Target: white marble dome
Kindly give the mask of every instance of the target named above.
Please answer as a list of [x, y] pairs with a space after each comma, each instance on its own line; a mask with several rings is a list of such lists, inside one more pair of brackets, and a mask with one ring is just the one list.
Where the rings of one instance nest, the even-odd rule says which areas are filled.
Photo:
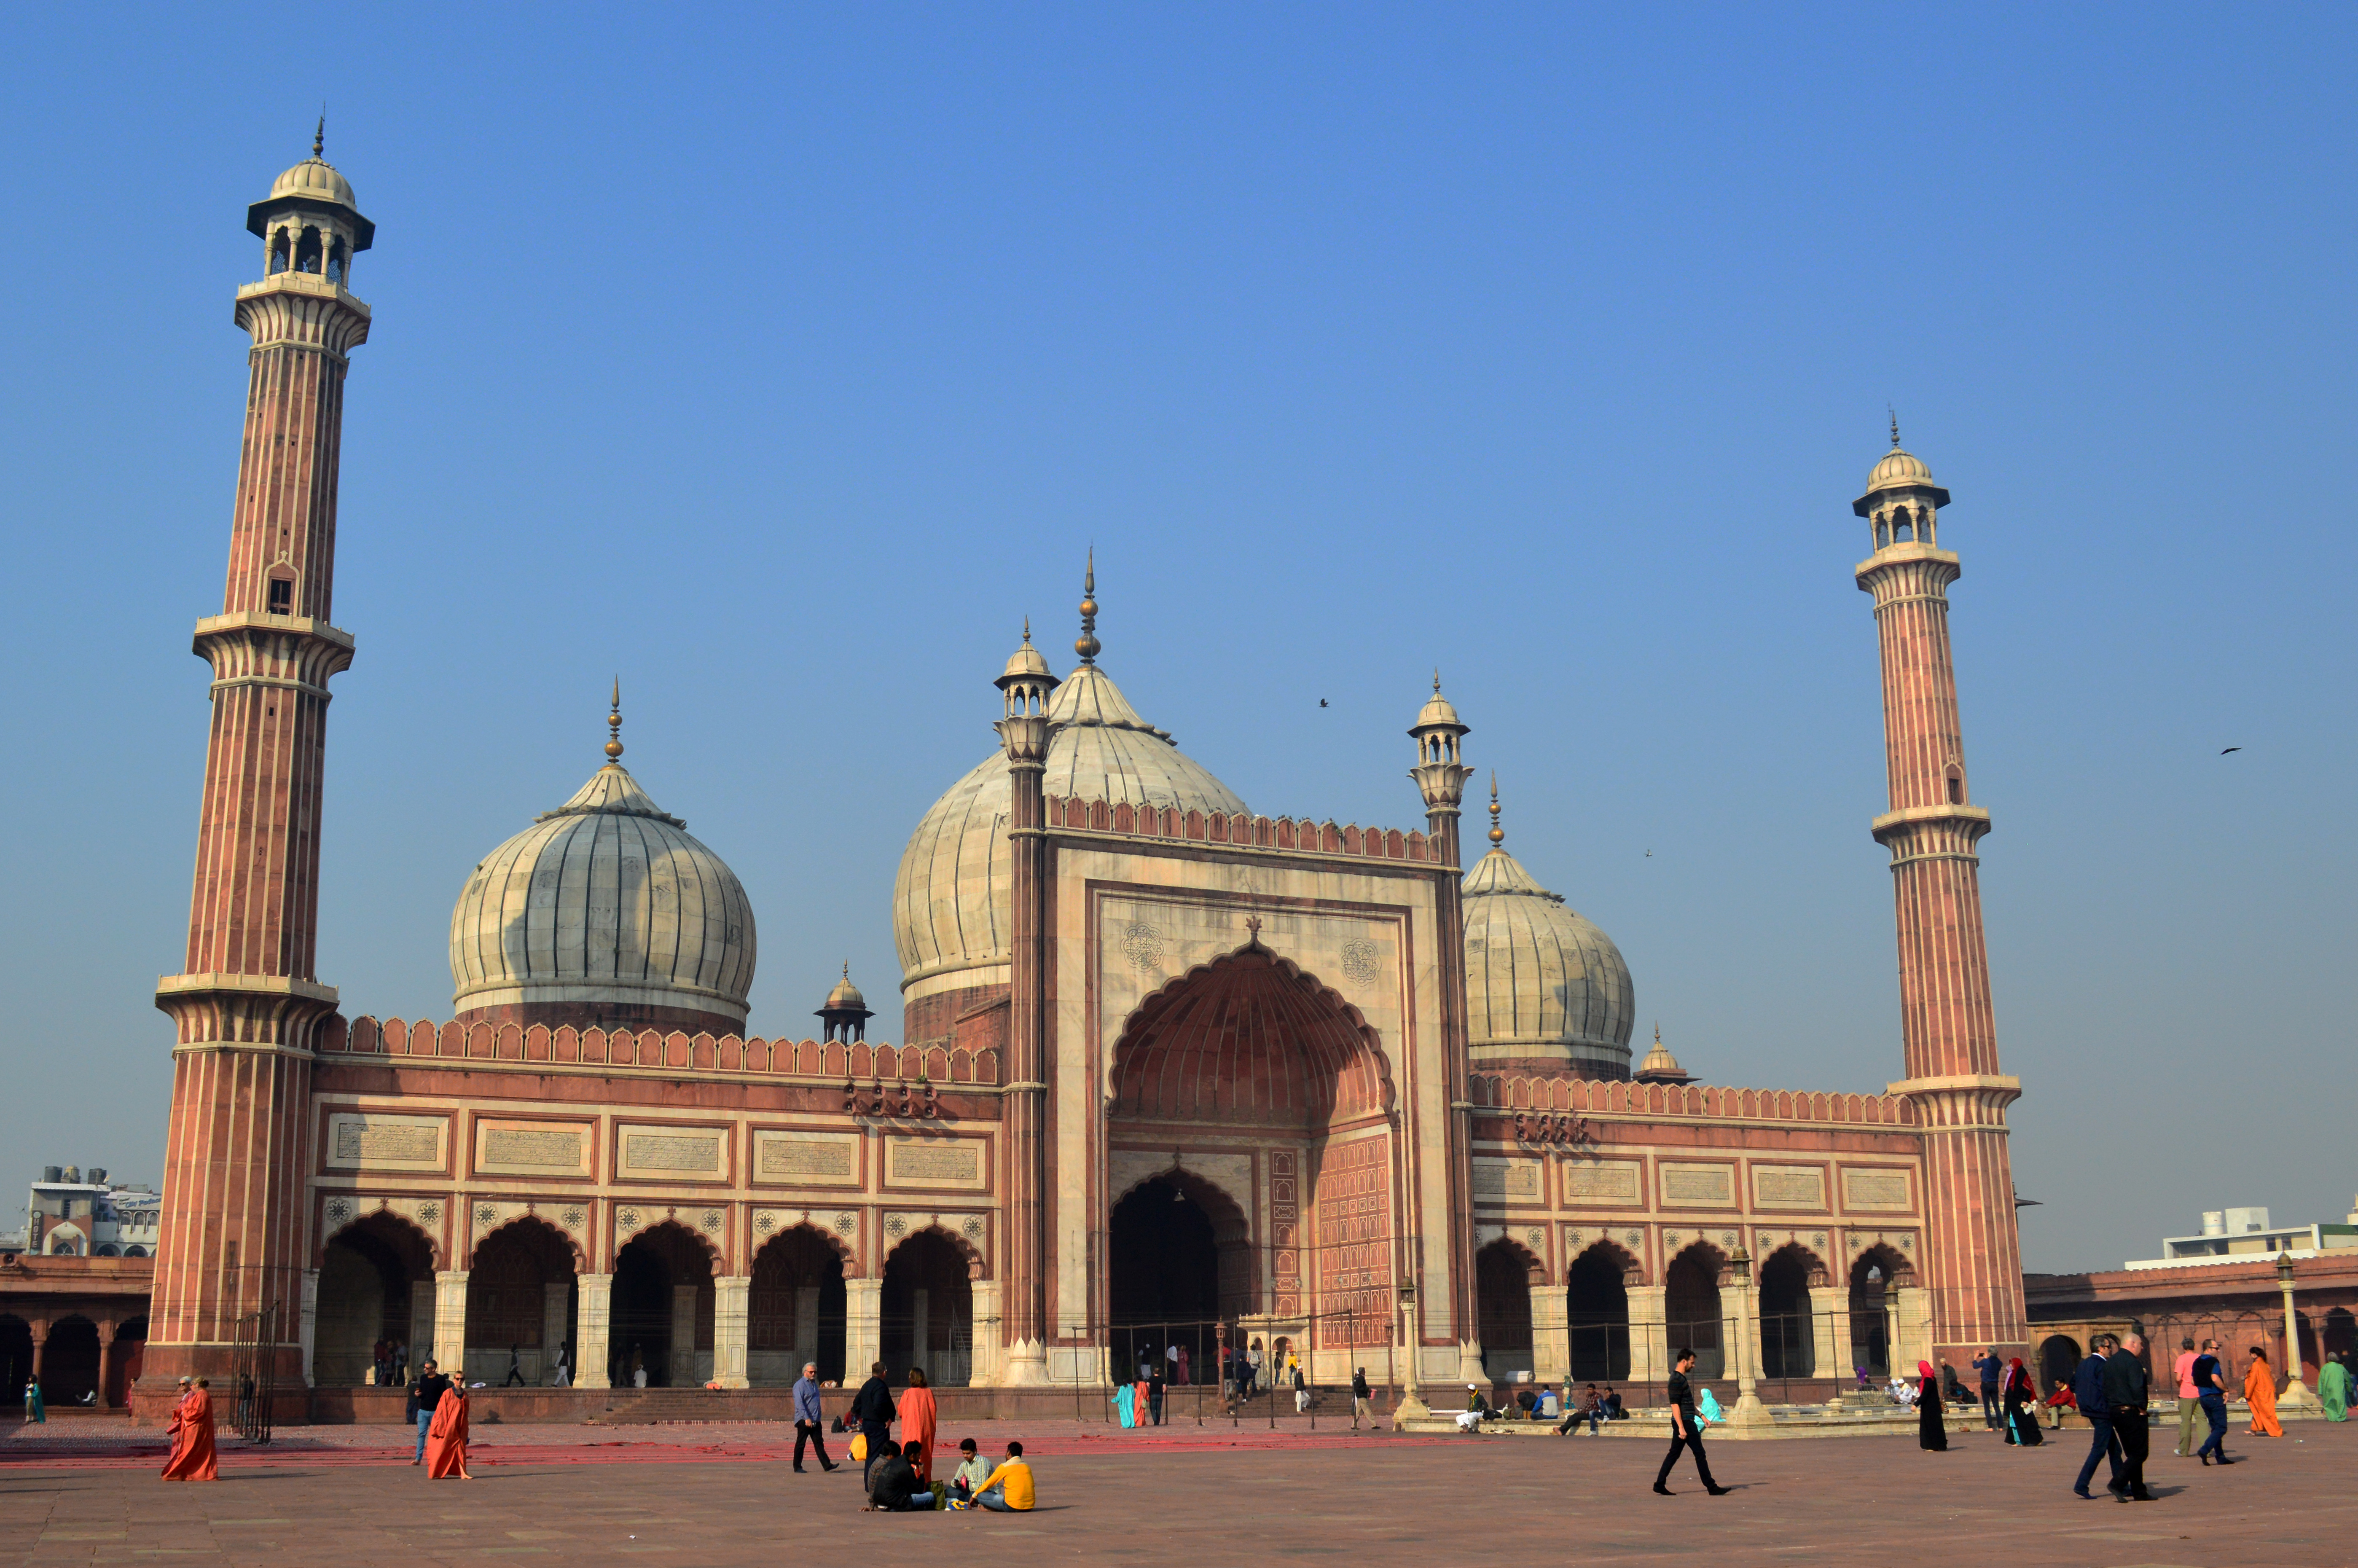
[[316, 156], [287, 169], [276, 179], [266, 201], [294, 197], [335, 203], [357, 211], [355, 196], [350, 182], [335, 168]]
[[477, 866], [454, 908], [449, 946], [456, 1004], [461, 1014], [497, 1021], [742, 1032], [757, 956], [754, 918], [741, 884], [719, 856], [687, 832], [685, 822], [662, 811], [618, 762], [609, 762], [567, 803], [498, 847]]
[[1469, 1041], [1473, 1061], [1556, 1061], [1597, 1077], [1628, 1078], [1635, 999], [1629, 971], [1617, 946], [1597, 926], [1566, 906], [1562, 897], [1546, 890], [1503, 848], [1491, 849], [1463, 881]]
[[[905, 1002], [953, 989], [1008, 982], [1011, 873], [1007, 831], [1011, 790], [1006, 753], [996, 750], [942, 795], [925, 816], [905, 848], [893, 891], [893, 924]], [[1086, 662], [1054, 692], [1049, 713], [1054, 724], [1043, 789], [1051, 795], [1231, 814], [1247, 810], [1243, 801], [1136, 712], [1100, 666]]]

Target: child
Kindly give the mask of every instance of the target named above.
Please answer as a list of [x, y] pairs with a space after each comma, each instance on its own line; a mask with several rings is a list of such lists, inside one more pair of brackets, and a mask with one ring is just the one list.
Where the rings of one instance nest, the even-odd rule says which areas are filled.
[[1022, 1444], [1011, 1441], [1007, 1446], [1007, 1457], [975, 1491], [971, 1505], [993, 1511], [1029, 1511], [1034, 1507], [1035, 1496], [1032, 1473], [1022, 1459]]
[[951, 1476], [949, 1487], [952, 1507], [961, 1508], [970, 1505], [977, 1491], [988, 1479], [990, 1466], [979, 1459], [976, 1441], [968, 1437], [959, 1444], [961, 1460]]

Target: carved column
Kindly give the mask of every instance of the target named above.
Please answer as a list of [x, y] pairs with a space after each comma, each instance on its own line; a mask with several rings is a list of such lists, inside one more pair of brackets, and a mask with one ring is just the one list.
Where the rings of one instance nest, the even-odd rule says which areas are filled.
[[573, 1379], [576, 1387], [604, 1390], [611, 1386], [610, 1340], [611, 1273], [576, 1275], [578, 1325]]
[[1630, 1355], [1629, 1380], [1634, 1383], [1650, 1384], [1665, 1380], [1671, 1368], [1666, 1316], [1666, 1285], [1629, 1285], [1625, 1287], [1628, 1301]]
[[845, 1280], [847, 1314], [846, 1333], [846, 1362], [842, 1382], [846, 1388], [856, 1387], [870, 1376], [870, 1368], [881, 1359], [881, 1278], [854, 1278]]
[[[539, 1382], [545, 1385], [549, 1382], [568, 1340], [572, 1339], [572, 1285], [564, 1281], [544, 1285], [544, 1311], [540, 1362], [536, 1376]], [[579, 1368], [572, 1368], [577, 1382]]]
[[715, 1280], [715, 1307], [713, 1379], [724, 1389], [741, 1389], [749, 1387], [747, 1366], [750, 1320], [750, 1277], [726, 1276]]
[[444, 1373], [455, 1379], [465, 1377], [466, 1317], [468, 1270], [437, 1271], [434, 1280], [434, 1357]]
[[1528, 1287], [1532, 1334], [1533, 1379], [1540, 1382], [1558, 1381], [1569, 1378], [1570, 1340], [1568, 1324], [1568, 1299], [1565, 1288], [1541, 1281]]

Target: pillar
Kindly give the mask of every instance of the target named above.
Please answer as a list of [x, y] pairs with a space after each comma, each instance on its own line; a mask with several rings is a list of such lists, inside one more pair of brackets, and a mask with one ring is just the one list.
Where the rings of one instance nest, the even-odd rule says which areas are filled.
[[610, 1338], [611, 1273], [576, 1275], [578, 1331], [576, 1336], [573, 1381], [578, 1388], [606, 1389], [611, 1386]]
[[544, 1386], [552, 1380], [554, 1370], [567, 1340], [571, 1339], [572, 1286], [570, 1281], [544, 1284], [544, 1312], [539, 1377]]
[[670, 1386], [676, 1388], [698, 1386], [703, 1379], [697, 1376], [697, 1325], [698, 1289], [695, 1284], [675, 1284], [672, 1289], [672, 1306], [667, 1378]]
[[1666, 1285], [1631, 1285], [1626, 1287], [1629, 1315], [1630, 1381], [1644, 1384], [1665, 1381], [1671, 1368], [1670, 1347], [1667, 1338], [1666, 1306]]
[[747, 1366], [750, 1317], [750, 1276], [723, 1276], [715, 1280], [715, 1306], [713, 1378], [723, 1389], [743, 1389], [749, 1387]]
[[997, 1279], [972, 1281], [970, 1285], [974, 1317], [972, 1335], [972, 1362], [969, 1377], [971, 1387], [997, 1386], [1003, 1368], [1001, 1335], [1002, 1327], [1001, 1286]]
[[[1912, 1377], [1918, 1360], [1930, 1360], [1937, 1371], [1943, 1356], [1932, 1342], [1933, 1329], [1930, 1320], [1930, 1292], [1925, 1287], [1903, 1285], [1887, 1294], [1892, 1301], [1891, 1357], [1895, 1376]], [[1961, 1369], [1970, 1371], [1970, 1355]], [[1974, 1348], [1973, 1355], [1981, 1355], [1981, 1348]]]
[[31, 1320], [28, 1324], [31, 1344], [30, 1377], [39, 1379], [43, 1368], [44, 1350], [49, 1328], [49, 1322], [45, 1318]]
[[437, 1271], [433, 1283], [434, 1357], [444, 1373], [458, 1379], [465, 1375], [465, 1355], [467, 1285], [469, 1270]]
[[1922, 1138], [1927, 1230], [1919, 1258], [1935, 1321], [1919, 1359], [1967, 1358], [1985, 1345], [2017, 1355], [2028, 1350], [2006, 1108], [2020, 1093], [2019, 1081], [2000, 1072], [1978, 884], [1978, 842], [1992, 827], [1988, 811], [1969, 804], [1945, 590], [1962, 573], [1958, 556], [1936, 547], [1937, 513], [1951, 502], [1922, 462], [1898, 449], [1895, 418], [1892, 449], [1878, 462], [1853, 512], [1871, 523], [1872, 554], [1854, 569], [1857, 587], [1873, 596], [1881, 664], [1889, 810], [1872, 820], [1872, 835], [1889, 850], [1894, 892], [1905, 1076], [1888, 1089], [1911, 1100]]
[[[2277, 1266], [2284, 1317], [2287, 1385], [2278, 1396], [2278, 1410], [2308, 1416], [2322, 1413], [2322, 1405], [2304, 1382], [2298, 1319], [2294, 1298], [2294, 1273], [2289, 1253], [2280, 1254]], [[2320, 1339], [2320, 1357], [2324, 1354]]]
[[302, 1273], [299, 1289], [300, 1313], [299, 1337], [301, 1371], [306, 1387], [314, 1386], [314, 1362], [316, 1348], [319, 1271], [305, 1270]]
[[1813, 1365], [1817, 1378], [1833, 1380], [1837, 1395], [1856, 1384], [1853, 1372], [1846, 1290], [1839, 1290], [1828, 1285], [1812, 1284], [1804, 1296], [1812, 1320]]
[[101, 1349], [98, 1374], [98, 1390], [94, 1403], [98, 1408], [111, 1408], [109, 1392], [114, 1358], [114, 1346], [119, 1325], [112, 1319], [99, 1321], [96, 1325]]
[[422, 1369], [423, 1362], [435, 1357], [436, 1285], [431, 1278], [412, 1281], [408, 1338], [408, 1365], [413, 1375]]
[[1746, 1249], [1738, 1247], [1731, 1259], [1732, 1270], [1729, 1293], [1732, 1297], [1738, 1397], [1727, 1415], [1731, 1426], [1761, 1427], [1772, 1424], [1772, 1415], [1758, 1396], [1757, 1385], [1759, 1357], [1759, 1334], [1755, 1306], [1753, 1265]]
[[881, 1278], [857, 1278], [845, 1281], [847, 1299], [846, 1362], [843, 1381], [845, 1387], [856, 1387], [870, 1376], [870, 1368], [881, 1358]]
[[819, 1339], [818, 1327], [820, 1288], [816, 1285], [796, 1286], [793, 1341], [796, 1377], [805, 1362], [817, 1362]]
[[1562, 1381], [1569, 1377], [1570, 1340], [1568, 1324], [1568, 1296], [1565, 1287], [1541, 1283], [1530, 1285], [1530, 1307], [1532, 1334], [1533, 1378], [1538, 1382]]

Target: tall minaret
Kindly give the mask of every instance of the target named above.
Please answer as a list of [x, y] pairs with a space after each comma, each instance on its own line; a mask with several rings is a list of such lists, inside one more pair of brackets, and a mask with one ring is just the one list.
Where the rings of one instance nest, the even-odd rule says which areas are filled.
[[227, 1373], [241, 1321], [268, 1308], [279, 1380], [299, 1382], [304, 1223], [299, 1209], [313, 1049], [338, 1000], [314, 976], [327, 682], [352, 659], [352, 637], [330, 624], [339, 449], [347, 353], [367, 338], [369, 308], [347, 290], [353, 256], [372, 244], [373, 226], [357, 211], [351, 185], [322, 158], [319, 136], [311, 157], [278, 177], [267, 199], [249, 208], [248, 230], [265, 241], [265, 278], [237, 291], [234, 319], [253, 338], [243, 441], [222, 613], [197, 622], [193, 650], [211, 665], [211, 716], [184, 972], [162, 979], [156, 1000], [178, 1027], [161, 1224], [145, 1380], [167, 1383], [180, 1373]]
[[1924, 1135], [1928, 1235], [1920, 1250], [1933, 1350], [1961, 1365], [1990, 1346], [2022, 1346], [2028, 1336], [2005, 1108], [2019, 1095], [2019, 1080], [2000, 1074], [1978, 889], [1976, 842], [1990, 829], [1989, 813], [1970, 804], [1949, 636], [1946, 587], [1960, 576], [1959, 557], [1937, 546], [1937, 512], [1951, 501], [1920, 460], [1900, 449], [1895, 416], [1891, 450], [1877, 463], [1854, 513], [1870, 521], [1874, 553], [1855, 569], [1858, 587], [1874, 597], [1881, 655], [1890, 809], [1872, 822], [1874, 837], [1892, 852], [1906, 1078], [1890, 1088], [1912, 1100]]
[[[1436, 669], [1431, 696], [1408, 733], [1417, 742], [1417, 764], [1408, 775], [1418, 784], [1427, 809], [1429, 841], [1444, 873], [1436, 883], [1435, 978], [1449, 1100], [1446, 1162], [1451, 1233], [1445, 1238], [1446, 1277], [1454, 1285], [1448, 1304], [1460, 1355], [1456, 1376], [1473, 1382], [1486, 1378], [1478, 1336], [1471, 1195], [1471, 1107], [1462, 884], [1459, 876], [1459, 826], [1465, 785], [1474, 771], [1461, 762], [1460, 741], [1469, 730], [1444, 695]], [[1405, 1265], [1418, 1279], [1421, 1338], [1433, 1339], [1437, 1322], [1431, 1288], [1440, 1260], [1429, 1240]]]

